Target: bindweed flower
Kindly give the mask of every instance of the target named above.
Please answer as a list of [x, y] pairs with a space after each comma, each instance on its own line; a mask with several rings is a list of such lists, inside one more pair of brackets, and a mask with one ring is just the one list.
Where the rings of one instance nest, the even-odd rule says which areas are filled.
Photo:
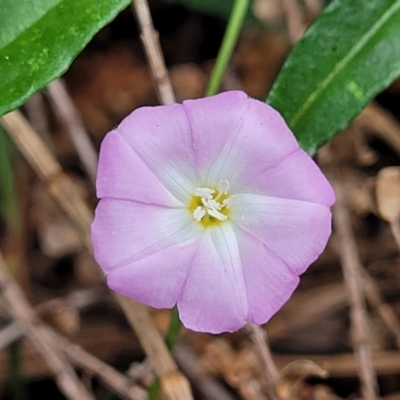
[[247, 322], [263, 324], [287, 301], [298, 284], [299, 277], [324, 249], [331, 231], [330, 207], [335, 200], [332, 188], [313, 161], [298, 145], [293, 135], [279, 114], [269, 106], [237, 90], [206, 98], [186, 101], [182, 104], [140, 108], [125, 118], [117, 129], [107, 134], [101, 146], [97, 183], [97, 194], [100, 199], [92, 229], [92, 235], [96, 259], [107, 275], [108, 286], [121, 294], [157, 308], [172, 308], [176, 303], [183, 324], [190, 329], [214, 333], [237, 330]]

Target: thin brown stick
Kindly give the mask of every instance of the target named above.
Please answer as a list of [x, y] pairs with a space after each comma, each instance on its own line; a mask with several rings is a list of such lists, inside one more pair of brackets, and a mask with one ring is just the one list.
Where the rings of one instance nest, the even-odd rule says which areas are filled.
[[19, 328], [34, 345], [55, 375], [55, 379], [61, 391], [65, 394], [68, 399], [77, 400], [94, 400], [94, 398], [79, 380], [71, 366], [56, 347], [45, 329], [41, 326], [36, 324], [35, 315], [24, 294], [7, 271], [7, 267], [4, 261], [3, 257], [0, 252], [0, 287], [2, 291], [3, 297], [8, 306], [8, 310], [10, 314]]
[[165, 65], [164, 58], [162, 53], [158, 34], [154, 28], [147, 0], [132, 0], [132, 8], [137, 19], [140, 28], [142, 41], [148, 60], [151, 72], [155, 85], [159, 101], [164, 104], [171, 104], [175, 102], [175, 98], [168, 72]]
[[377, 382], [372, 363], [372, 358], [368, 334], [369, 330], [362, 288], [361, 284], [362, 280], [361, 271], [362, 268], [354, 236], [352, 230], [343, 192], [339, 184], [334, 185], [337, 198], [333, 213], [336, 232], [339, 240], [340, 256], [344, 277], [345, 284], [349, 298], [351, 310], [352, 334], [353, 345], [358, 365], [359, 375], [362, 395], [365, 400], [375, 400], [377, 396]]
[[375, 310], [389, 331], [395, 339], [397, 347], [400, 349], [400, 321], [397, 315], [390, 305], [386, 304], [384, 299], [379, 288], [376, 284], [374, 280], [370, 275], [365, 269], [361, 269], [362, 276], [363, 286], [367, 300]]
[[112, 367], [87, 352], [79, 346], [72, 343], [60, 335], [48, 328], [46, 329], [60, 349], [62, 349], [66, 357], [75, 365], [81, 368], [92, 375], [98, 378], [112, 391], [130, 400], [144, 400], [147, 396], [144, 390], [136, 386], [131, 386], [127, 378]]
[[163, 339], [157, 330], [145, 307], [137, 303], [141, 307], [137, 307], [133, 312], [132, 305], [133, 301], [126, 298], [120, 295], [116, 295], [121, 306], [131, 324], [135, 327], [135, 331], [144, 349], [155, 372], [159, 377], [162, 390], [167, 395], [170, 400], [175, 399], [190, 400], [192, 397], [190, 386], [186, 378], [179, 372], [177, 367], [164, 343]]
[[95, 182], [98, 159], [97, 154], [90, 140], [83, 123], [70, 97], [64, 84], [61, 79], [57, 79], [49, 84], [47, 88], [48, 93], [57, 113], [65, 126], [82, 164], [93, 184]]
[[286, 18], [288, 31], [290, 40], [292, 44], [296, 44], [301, 38], [306, 28], [302, 20], [302, 14], [300, 10], [298, 2], [295, 0], [282, 0], [282, 5]]
[[[17, 146], [35, 171], [46, 184], [50, 193], [73, 223], [81, 237], [85, 247], [92, 255], [92, 245], [89, 233], [93, 216], [91, 211], [74, 186], [69, 177], [63, 174], [60, 166], [27, 121], [19, 111], [14, 111], [2, 117], [1, 122], [6, 129]], [[141, 304], [116, 295], [115, 297], [121, 306], [138, 337], [140, 342], [146, 344], [149, 336], [158, 337], [151, 346], [143, 345], [153, 367], [166, 364], [169, 366], [165, 371], [165, 375], [159, 376], [164, 392], [168, 400], [192, 400], [188, 380], [179, 372], [159, 333], [152, 323], [147, 324], [144, 330], [143, 321], [149, 321], [147, 308]], [[136, 315], [148, 315], [142, 322]], [[162, 374], [164, 370], [157, 367], [156, 373]]]
[[[311, 361], [323, 367], [328, 373], [330, 377], [355, 377], [359, 372], [358, 362], [355, 358], [354, 353], [343, 353], [341, 354], [322, 354], [320, 355], [306, 354], [284, 355], [274, 356], [274, 359], [279, 368], [282, 369], [289, 364], [297, 361], [300, 359]], [[372, 356], [373, 366], [379, 375], [398, 375], [400, 372], [400, 351], [375, 351]]]
[[267, 394], [270, 400], [279, 400], [275, 390], [278, 377], [278, 372], [272, 357], [269, 346], [267, 335], [264, 329], [259, 326], [251, 323], [247, 325], [248, 330], [251, 332], [257, 353], [262, 363], [264, 369], [265, 377], [267, 385]]
[[[36, 326], [40, 326], [42, 330], [47, 333], [48, 337], [52, 338], [59, 352], [62, 352], [65, 357], [74, 365], [81, 368], [91, 375], [98, 378], [113, 392], [129, 400], [144, 400], [146, 397], [146, 392], [142, 389], [136, 386], [130, 385], [128, 379], [113, 368], [87, 352], [79, 346], [72, 343], [64, 337], [43, 324], [37, 323]], [[0, 343], [8, 345], [24, 336], [24, 332], [20, 328], [17, 323], [14, 322], [0, 332]], [[3, 340], [3, 334], [5, 337]]]
[[75, 226], [78, 230], [84, 244], [91, 252], [92, 246], [89, 231], [90, 224], [93, 218], [91, 212], [81, 197], [71, 181], [63, 172], [60, 166], [29, 123], [19, 111], [14, 111], [1, 118], [1, 122], [23, 155], [42, 181], [46, 183], [49, 192], [70, 218]]
[[45, 143], [53, 151], [53, 142], [50, 133], [49, 125], [49, 121], [47, 117], [46, 108], [42, 92], [37, 92], [29, 98], [24, 107], [26, 111], [27, 116], [29, 120], [33, 126]]
[[399, 248], [400, 248], [400, 228], [399, 221], [390, 221], [390, 226], [392, 234]]
[[5, 327], [0, 331], [0, 351], [7, 347], [15, 341], [21, 338], [21, 332], [20, 330], [15, 322], [12, 323], [11, 323]]
[[212, 400], [234, 400], [233, 396], [226, 389], [217, 379], [210, 375], [199, 374], [198, 369], [198, 360], [195, 354], [189, 346], [177, 342], [173, 349], [174, 356], [183, 372], [188, 376], [195, 387], [201, 393], [205, 399]]
[[394, 149], [399, 156], [400, 154], [400, 124], [389, 112], [375, 103], [372, 103], [368, 105], [356, 119], [355, 122], [360, 124], [367, 129], [371, 131], [371, 130]]
[[322, 1], [320, 0], [305, 0], [305, 3], [307, 8], [312, 15], [314, 17], [315, 17], [321, 12], [323, 8]]

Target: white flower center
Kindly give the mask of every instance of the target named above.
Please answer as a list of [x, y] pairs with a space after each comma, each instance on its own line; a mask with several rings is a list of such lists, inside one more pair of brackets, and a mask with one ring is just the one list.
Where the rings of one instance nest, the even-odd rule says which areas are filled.
[[200, 204], [194, 210], [192, 214], [194, 219], [198, 222], [201, 222], [204, 217], [208, 216], [213, 218], [218, 221], [224, 221], [228, 218], [226, 214], [226, 208], [228, 204], [228, 200], [227, 196], [229, 188], [229, 182], [226, 180], [224, 180], [219, 182], [217, 186], [217, 190], [210, 188], [206, 187], [202, 187], [196, 188], [193, 195], [200, 199]]

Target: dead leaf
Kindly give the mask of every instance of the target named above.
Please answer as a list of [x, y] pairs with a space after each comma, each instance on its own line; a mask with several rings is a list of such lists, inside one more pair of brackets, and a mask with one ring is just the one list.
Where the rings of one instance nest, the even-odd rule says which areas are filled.
[[327, 377], [328, 373], [327, 371], [314, 362], [309, 360], [298, 360], [287, 365], [280, 373], [276, 387], [276, 391], [279, 397], [283, 399], [288, 399], [298, 398], [297, 393], [301, 383], [308, 377], [315, 376], [323, 378]]
[[378, 210], [383, 219], [384, 219], [390, 223], [396, 222], [397, 224], [400, 214], [400, 167], [388, 167], [382, 169], [378, 174], [376, 180], [376, 197]]

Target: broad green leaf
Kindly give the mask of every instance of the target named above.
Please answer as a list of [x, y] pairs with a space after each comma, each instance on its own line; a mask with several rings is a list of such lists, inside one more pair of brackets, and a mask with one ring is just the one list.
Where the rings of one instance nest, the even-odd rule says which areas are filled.
[[385, 88], [400, 75], [400, 0], [333, 0], [306, 33], [287, 59], [275, 83], [267, 100], [274, 107], [280, 111], [297, 137], [301, 146], [310, 153], [315, 152], [319, 147], [347, 125], [365, 106], [377, 94]]
[[89, 0], [80, 1], [74, 0], [0, 0], [0, 116], [19, 106], [32, 94], [43, 87], [66, 70], [76, 55], [100, 29], [110, 21], [124, 8], [129, 4], [129, 0], [109, 0], [105, 1]]

